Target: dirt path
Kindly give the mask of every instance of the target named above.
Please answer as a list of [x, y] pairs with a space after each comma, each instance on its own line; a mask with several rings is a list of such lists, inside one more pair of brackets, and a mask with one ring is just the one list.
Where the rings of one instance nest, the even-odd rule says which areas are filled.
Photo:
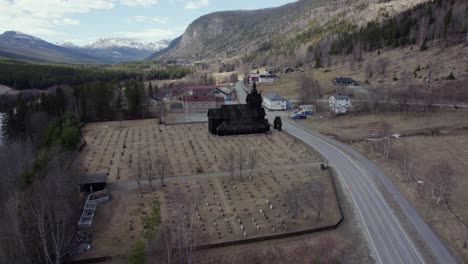
[[[169, 177], [164, 180], [166, 182], [173, 182], [185, 180], [190, 180], [203, 179], [215, 177], [228, 177], [230, 176], [229, 172], [212, 172], [210, 173], [196, 174], [192, 175], [178, 176]], [[296, 168], [319, 168], [322, 163], [304, 163], [300, 164], [278, 166], [265, 166], [254, 168], [253, 172], [277, 171], [284, 170], [290, 170]], [[114, 182], [107, 185], [111, 191], [129, 191], [134, 190], [138, 188], [138, 184], [134, 181], [127, 181], [123, 182]], [[250, 169], [245, 169], [241, 171], [246, 175], [250, 174]], [[141, 183], [143, 186], [149, 184], [148, 180], [142, 180]], [[235, 170], [234, 174], [235, 176], [239, 175], [239, 170]], [[159, 184], [159, 179], [155, 179], [153, 184]]]

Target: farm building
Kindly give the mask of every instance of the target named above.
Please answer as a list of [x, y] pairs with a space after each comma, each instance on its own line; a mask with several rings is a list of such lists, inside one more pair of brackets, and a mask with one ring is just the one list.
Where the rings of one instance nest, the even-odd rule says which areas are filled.
[[195, 86], [177, 87], [170, 90], [166, 97], [175, 100], [183, 100], [184, 97], [193, 96], [210, 96], [221, 97], [227, 100], [234, 100], [235, 97], [231, 90], [227, 87], [220, 87], [212, 85], [207, 85], [203, 86]]
[[329, 102], [330, 110], [335, 114], [345, 114], [348, 112], [348, 108], [352, 107], [351, 103], [351, 99], [349, 96], [343, 95], [334, 95], [329, 98]]
[[258, 83], [260, 78], [260, 74], [250, 74], [248, 77], [248, 83]]
[[274, 93], [269, 93], [271, 94], [268, 94], [263, 97], [263, 101], [262, 105], [268, 109], [271, 110], [286, 110], [287, 108], [288, 100], [283, 97], [279, 95]]
[[187, 113], [204, 113], [208, 112], [209, 109], [219, 107], [224, 104], [224, 98], [222, 97], [213, 96], [209, 95], [194, 95], [190, 96], [185, 96], [183, 97], [184, 109]]
[[340, 77], [342, 78], [336, 78], [332, 80], [332, 81], [334, 85], [351, 86], [356, 86], [359, 84], [356, 81], [351, 78], [346, 78]]
[[278, 80], [278, 76], [274, 74], [250, 74], [248, 78], [248, 82], [251, 83], [272, 83]]

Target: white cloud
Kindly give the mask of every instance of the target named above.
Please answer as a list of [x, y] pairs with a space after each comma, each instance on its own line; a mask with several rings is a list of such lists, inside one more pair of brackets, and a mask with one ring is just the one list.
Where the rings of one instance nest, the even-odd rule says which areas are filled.
[[163, 18], [158, 17], [140, 16], [134, 16], [129, 18], [128, 17], [128, 22], [132, 22], [147, 23], [154, 23], [165, 24], [168, 22], [168, 18], [167, 17]]
[[70, 15], [87, 13], [93, 10], [107, 10], [116, 7], [112, 0], [82, 0], [78, 1], [70, 0], [15, 0], [11, 1], [7, 0], [0, 0], [0, 31], [11, 30], [16, 30], [31, 34], [39, 34], [48, 35], [61, 34], [55, 28], [56, 26], [73, 25], [79, 25], [79, 21], [68, 17]]
[[[122, 5], [134, 7], [140, 6], [145, 7], [149, 7], [158, 4], [159, 0], [0, 0], [0, 33], [7, 30], [15, 30], [24, 32], [30, 34], [51, 35], [62, 34], [57, 31], [56, 27], [61, 26], [73, 26], [80, 25], [80, 21], [72, 18], [69, 16], [88, 13], [92, 11], [107, 10], [113, 9], [117, 5]], [[159, 20], [155, 19], [153, 22], [164, 23], [163, 19]]]
[[198, 9], [202, 7], [208, 6], [210, 4], [209, 1], [210, 0], [198, 0], [196, 1], [189, 1], [185, 2], [184, 7], [186, 9]]
[[156, 0], [120, 0], [120, 3], [124, 5], [134, 7], [134, 6], [138, 6], [149, 7], [155, 5], [160, 1]]
[[149, 29], [146, 29], [142, 31], [136, 32], [117, 32], [116, 35], [118, 36], [131, 38], [146, 39], [163, 39], [175, 37], [177, 34], [177, 32], [175, 32], [169, 29], [153, 28]]
[[53, 22], [56, 25], [60, 25], [58, 26], [65, 25], [80, 25], [80, 21], [73, 19], [68, 18], [64, 18], [62, 19], [54, 19]]

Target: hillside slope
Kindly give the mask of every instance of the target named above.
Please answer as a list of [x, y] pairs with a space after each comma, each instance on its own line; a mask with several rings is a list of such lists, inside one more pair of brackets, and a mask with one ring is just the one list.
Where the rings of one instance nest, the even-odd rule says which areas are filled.
[[103, 63], [100, 59], [78, 51], [52, 44], [43, 40], [20, 32], [12, 31], [8, 31], [0, 35], [0, 57], [24, 60], [43, 63], [61, 63], [78, 64], [87, 63], [91, 64], [96, 63]]
[[368, 0], [301, 0], [296, 2], [274, 8], [246, 11], [247, 10], [217, 12], [200, 17], [189, 26], [181, 38], [180, 42], [173, 48], [155, 57], [160, 58], [178, 58], [192, 60], [235, 58], [243, 57], [249, 55], [267, 53], [293, 56], [300, 47], [305, 45], [310, 46], [327, 37], [352, 30], [356, 27], [381, 16], [384, 11], [387, 16], [398, 13], [426, 0], [396, 0], [370, 4]]

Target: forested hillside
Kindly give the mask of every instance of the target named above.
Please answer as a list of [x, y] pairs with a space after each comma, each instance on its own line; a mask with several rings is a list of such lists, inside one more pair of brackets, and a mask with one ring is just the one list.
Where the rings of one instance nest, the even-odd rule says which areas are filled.
[[418, 4], [428, 2], [424, 0], [404, 0], [382, 1], [352, 0], [335, 0], [331, 1], [313, 0], [302, 0], [279, 7], [259, 10], [218, 12], [201, 17], [193, 22], [182, 36], [180, 41], [174, 48], [166, 50], [158, 58], [162, 59], [177, 58], [192, 60], [208, 60], [212, 59], [241, 58], [245, 61], [249, 61], [262, 59], [287, 58], [295, 57], [311, 51], [324, 41], [331, 41], [335, 36], [344, 34], [363, 27], [369, 22], [374, 21], [380, 23], [401, 12], [412, 8]]
[[466, 1], [458, 0], [447, 1], [443, 0], [439, 0], [428, 3], [421, 4], [394, 17], [390, 17], [382, 22], [372, 21], [362, 28], [351, 32], [345, 32], [341, 33], [336, 41], [334, 41], [330, 51], [332, 55], [348, 54], [352, 53], [355, 47], [369, 51], [380, 49], [386, 47], [394, 48], [409, 45], [416, 45], [422, 50], [427, 49], [427, 42], [435, 42], [445, 40], [454, 40], [465, 39], [468, 28], [468, 5]]

